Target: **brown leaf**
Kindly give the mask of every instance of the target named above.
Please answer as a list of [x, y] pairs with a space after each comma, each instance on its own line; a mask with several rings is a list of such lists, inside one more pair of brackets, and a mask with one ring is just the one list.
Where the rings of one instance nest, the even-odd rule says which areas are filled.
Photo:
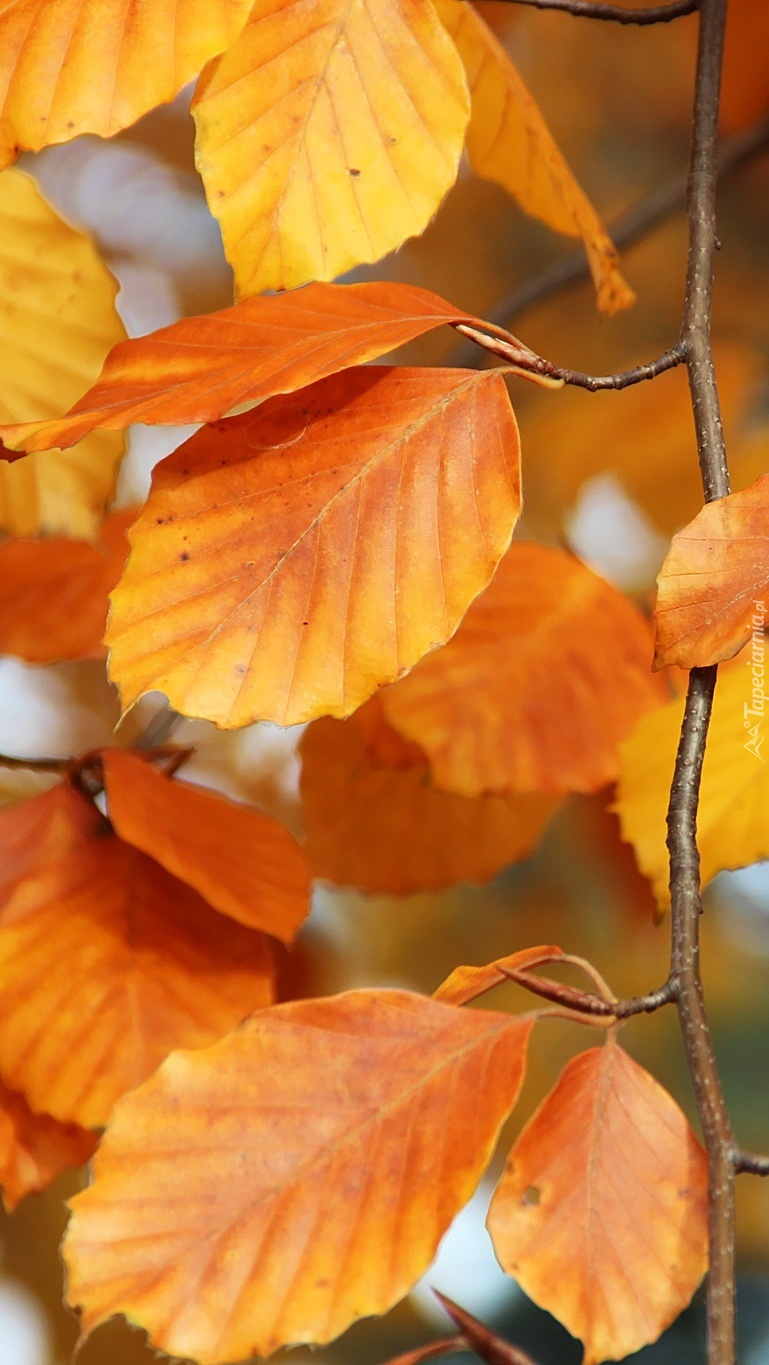
[[650, 627], [626, 598], [575, 558], [548, 546], [516, 541], [503, 558], [488, 589], [473, 604], [450, 643], [423, 659], [409, 676], [382, 694], [385, 715], [393, 727], [426, 751], [437, 786], [459, 794], [594, 791], [617, 777], [618, 747], [640, 716], [666, 699], [666, 690], [650, 673], [652, 646]]
[[467, 798], [442, 791], [433, 786], [425, 757], [401, 740], [383, 720], [380, 697], [376, 696], [345, 722], [323, 717], [310, 726], [301, 740], [302, 777], [301, 786], [309, 863], [313, 875], [339, 885], [403, 895], [448, 887], [458, 882], [484, 883], [506, 866], [531, 854], [557, 804], [552, 798], [533, 796], [511, 798], [490, 796]]
[[31, 1106], [64, 1121], [95, 1127], [106, 1122], [116, 1097], [140, 1083], [174, 1047], [207, 1045], [235, 1026], [248, 1012], [270, 1003], [272, 967], [261, 936], [216, 913], [193, 891], [139, 852], [110, 835], [85, 841], [77, 850], [18, 881], [0, 916], [0, 1073], [10, 1087], [22, 1089]]
[[769, 596], [769, 475], [763, 475], [748, 488], [705, 505], [690, 524], [673, 537], [671, 547], [658, 577], [655, 668], [677, 664], [686, 669], [714, 664], [735, 656], [755, 631], [762, 634], [767, 616], [766, 601]]
[[106, 627], [109, 594], [116, 585], [128, 553], [125, 531], [137, 517], [136, 507], [113, 513], [102, 526], [98, 545], [78, 540], [54, 539], [36, 541], [8, 540], [0, 546], [0, 652], [16, 655], [30, 663], [46, 664], [60, 661], [105, 657], [107, 652], [102, 642]]
[[212, 792], [159, 774], [138, 754], [109, 748], [102, 753], [110, 820], [119, 836], [154, 859], [169, 872], [199, 892], [212, 907], [248, 927], [270, 934], [289, 943], [309, 910], [309, 879], [304, 857], [294, 837], [280, 823], [259, 811]]
[[407, 1292], [430, 1262], [447, 1227], [476, 1186], [521, 1085], [532, 1019], [456, 1009], [402, 991], [357, 991], [333, 998], [298, 1002], [261, 1012], [214, 1047], [198, 1053], [175, 1052], [145, 1085], [121, 1102], [95, 1161], [93, 1184], [73, 1201], [73, 1216], [65, 1245], [70, 1302], [80, 1307], [85, 1334], [116, 1312], [146, 1328], [155, 1347], [208, 1365], [270, 1352], [281, 1344], [330, 1341], [360, 1316], [384, 1312]]
[[516, 1143], [490, 1209], [488, 1225], [500, 1263], [534, 1301], [557, 1317], [585, 1346], [584, 1365], [622, 1358], [656, 1339], [688, 1303], [707, 1267], [707, 1167], [705, 1154], [673, 1098], [611, 1039], [606, 1046], [582, 1053], [569, 1064]]
[[486, 585], [510, 538], [520, 507], [518, 432], [503, 379], [498, 372], [360, 367], [201, 431], [155, 469], [149, 501], [131, 533], [132, 554], [114, 594], [107, 639], [111, 652], [110, 673], [127, 708], [147, 691], [162, 690], [176, 710], [232, 728], [265, 718], [286, 726], [325, 714], [346, 715], [452, 633], [473, 597]]
[[255, 404], [273, 396], [292, 392], [353, 365], [369, 361], [442, 324], [455, 321], [485, 325], [426, 290], [405, 284], [372, 282], [350, 285], [315, 283], [299, 290], [245, 300], [232, 307], [199, 317], [185, 318], [148, 336], [121, 343], [110, 352], [99, 380], [62, 419], [0, 427], [0, 435], [8, 446], [40, 451], [50, 445], [68, 447], [95, 428], [123, 428], [133, 422], [179, 424], [216, 421], [240, 404]]
[[43, 1191], [65, 1170], [82, 1165], [90, 1159], [98, 1142], [98, 1135], [74, 1124], [62, 1124], [46, 1114], [32, 1112], [23, 1094], [9, 1089], [0, 1081], [0, 1182], [4, 1207], [10, 1213], [26, 1195]]

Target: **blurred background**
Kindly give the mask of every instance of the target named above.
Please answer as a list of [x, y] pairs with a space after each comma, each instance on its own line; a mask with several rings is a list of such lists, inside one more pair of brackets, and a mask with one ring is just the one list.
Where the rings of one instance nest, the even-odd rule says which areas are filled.
[[[284, 998], [373, 984], [432, 990], [457, 963], [480, 963], [533, 943], [551, 942], [590, 958], [621, 996], [660, 985], [667, 972], [668, 936], [604, 795], [567, 801], [535, 855], [486, 886], [397, 899], [318, 887], [311, 918], [281, 968]], [[522, 430], [525, 509], [520, 535], [569, 546], [646, 608], [672, 532], [696, 513], [701, 496], [685, 381], [677, 372], [622, 395], [563, 394], [555, 405], [547, 393], [516, 380], [514, 398]], [[576, 248], [522, 215], [504, 193], [465, 170], [424, 237], [354, 278], [392, 278], [425, 285], [473, 313], [505, 319], [529, 346], [558, 363], [598, 373], [623, 368], [663, 352], [677, 337], [683, 293], [687, 223], [680, 207], [623, 252], [623, 268], [639, 299], [634, 308], [611, 319], [599, 316], [585, 275], [532, 306], [520, 291], [573, 256]], [[585, 189], [610, 226], [667, 183], [683, 181], [687, 161], [696, 20], [637, 30], [488, 2], [483, 12], [506, 42]], [[232, 302], [232, 279], [194, 167], [189, 91], [110, 142], [87, 137], [21, 162], [63, 216], [92, 234], [121, 285], [119, 308], [131, 336]], [[735, 489], [766, 470], [769, 451], [769, 142], [722, 182], [715, 334]], [[769, 1147], [769, 875], [760, 866], [719, 877], [709, 890], [703, 930], [706, 984], [727, 1097], [738, 1136], [747, 1147]], [[530, 1351], [540, 1365], [566, 1365], [580, 1360], [580, 1348], [499, 1271], [483, 1224], [492, 1180], [455, 1223], [423, 1285], [383, 1320], [362, 1323], [312, 1359], [334, 1365], [372, 1365], [448, 1329], [429, 1287], [439, 1288]], [[73, 1351], [77, 1324], [61, 1305], [62, 1286], [57, 1247], [66, 1217], [63, 1202], [81, 1177], [67, 1177], [2, 1220], [0, 1275], [0, 1365], [64, 1365]], [[109, 741], [119, 714], [101, 664], [87, 663], [36, 669], [0, 658], [0, 751], [68, 755]], [[270, 809], [299, 830], [297, 733], [264, 725], [226, 736], [199, 722], [181, 722], [173, 739], [198, 746], [185, 775]], [[738, 1192], [742, 1365], [769, 1365], [769, 1183], [743, 1178]], [[665, 1012], [628, 1024], [622, 1041], [693, 1112], [675, 1017]], [[732, 137], [769, 110], [769, 34], [748, 52], [732, 47], [724, 131]], [[491, 1175], [499, 1174], [510, 1141], [570, 1055], [585, 1045], [584, 1031], [559, 1022], [542, 1028], [534, 1043], [526, 1088]], [[145, 496], [152, 464], [186, 438], [189, 430], [134, 428], [117, 501], [131, 503]], [[98, 1331], [79, 1357], [83, 1365], [140, 1365], [156, 1358], [138, 1333], [118, 1322]], [[703, 1308], [698, 1299], [660, 1342], [637, 1357], [646, 1365], [703, 1360]], [[399, 358], [418, 363], [468, 363], [447, 328], [407, 348]], [[0, 772], [0, 795], [12, 800], [42, 780]], [[516, 1008], [522, 1003], [512, 987], [494, 1005]], [[139, 729], [154, 708], [151, 701], [129, 723]]]

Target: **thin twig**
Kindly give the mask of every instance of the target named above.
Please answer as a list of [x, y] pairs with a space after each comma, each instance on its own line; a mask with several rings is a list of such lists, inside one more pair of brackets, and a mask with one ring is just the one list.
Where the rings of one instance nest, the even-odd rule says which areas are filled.
[[500, 968], [505, 976], [539, 997], [589, 1017], [624, 1019], [644, 1013], [651, 1013], [673, 1001], [675, 997], [670, 980], [657, 990], [629, 999], [612, 1001], [590, 992], [580, 991], [566, 985], [536, 975], [526, 970]]
[[[506, 294], [488, 313], [488, 322], [501, 327], [568, 287], [582, 283], [591, 277], [586, 253], [580, 248]], [[677, 175], [634, 205], [608, 228], [610, 237], [619, 250], [624, 250], [645, 239], [686, 204], [687, 176]], [[764, 118], [745, 131], [733, 135], [724, 141], [718, 158], [719, 178], [724, 178], [749, 163], [769, 147], [769, 118]], [[483, 363], [483, 358], [474, 345], [463, 343], [452, 351], [447, 364], [472, 367]]]
[[573, 16], [628, 25], [642, 26], [668, 22], [695, 12], [700, 0], [671, 0], [667, 3], [655, 6], [630, 9], [604, 3], [595, 3], [591, 0], [511, 0], [511, 2], [542, 10], [556, 10]]
[[24, 769], [44, 773], [63, 774], [68, 771], [71, 764], [77, 760], [70, 758], [28, 758], [4, 755], [0, 755], [0, 767], [12, 769]]
[[434, 1294], [475, 1352], [486, 1365], [536, 1365], [532, 1358], [520, 1348], [508, 1342], [492, 1331], [483, 1323], [436, 1289], [432, 1289]]
[[469, 339], [478, 347], [508, 362], [513, 372], [551, 387], [576, 386], [593, 392], [604, 391], [617, 391], [654, 378], [664, 372], [684, 363], [685, 355], [683, 345], [679, 343], [651, 361], [621, 372], [598, 376], [562, 367], [532, 351], [516, 338], [511, 336], [489, 335], [477, 328], [464, 323], [453, 323], [454, 329]]
[[[691, 671], [667, 815], [671, 902], [671, 974], [688, 1067], [693, 1085], [709, 1166], [709, 1265], [707, 1307], [709, 1365], [732, 1365], [735, 1360], [734, 1184], [735, 1148], [708, 1022], [700, 973], [699, 921], [702, 908], [696, 824], [702, 770], [717, 674], [716, 666]], [[712, 294], [716, 245], [715, 216], [719, 100], [727, 0], [701, 0], [688, 197], [689, 242], [686, 290], [681, 336], [688, 372], [704, 495], [707, 502], [729, 493], [729, 481], [711, 344]]]
[[762, 1176], [769, 1176], [769, 1156], [760, 1155], [749, 1152], [741, 1148], [735, 1148], [733, 1155], [734, 1168], [737, 1172], [750, 1173]]

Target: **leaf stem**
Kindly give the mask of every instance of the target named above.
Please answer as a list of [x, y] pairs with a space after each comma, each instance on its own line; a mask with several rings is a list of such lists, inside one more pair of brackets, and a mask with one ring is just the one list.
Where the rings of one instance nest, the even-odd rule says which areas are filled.
[[573, 16], [628, 25], [644, 26], [668, 22], [696, 11], [700, 0], [670, 0], [666, 3], [650, 7], [622, 8], [612, 4], [598, 3], [593, 0], [513, 0], [511, 2], [542, 10], [556, 10]]

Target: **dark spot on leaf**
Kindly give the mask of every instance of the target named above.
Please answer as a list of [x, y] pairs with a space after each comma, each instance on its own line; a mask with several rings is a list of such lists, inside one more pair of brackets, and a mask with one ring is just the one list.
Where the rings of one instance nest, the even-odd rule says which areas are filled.
[[191, 558], [187, 550], [180, 553], [179, 557], [181, 561], [187, 561]]
[[361, 173], [360, 169], [349, 167], [348, 170], [348, 174], [352, 177], [358, 177]]
[[245, 675], [246, 669], [245, 664], [237, 664], [235, 670], [238, 675], [243, 676]]
[[523, 1192], [522, 1199], [522, 1203], [528, 1206], [539, 1206], [541, 1197], [539, 1189], [535, 1186], [530, 1186]]

